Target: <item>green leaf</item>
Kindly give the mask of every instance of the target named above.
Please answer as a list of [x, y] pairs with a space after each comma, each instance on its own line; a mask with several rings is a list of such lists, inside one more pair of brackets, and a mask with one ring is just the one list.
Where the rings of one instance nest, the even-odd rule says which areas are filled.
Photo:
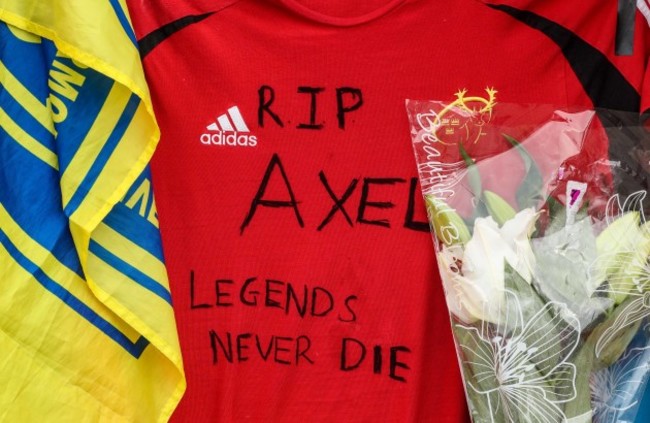
[[593, 330], [571, 361], [577, 367], [576, 378], [576, 398], [565, 405], [565, 414], [568, 419], [583, 415], [592, 411], [592, 407], [590, 399], [590, 377], [593, 373], [609, 366], [616, 362], [624, 354], [639, 328], [641, 321], [631, 324], [617, 334], [613, 342], [608, 343], [597, 358], [595, 354], [597, 344], [603, 333], [613, 326], [632, 299], [628, 298], [625, 302], [620, 305], [599, 325]]
[[[506, 315], [516, 317], [519, 308], [523, 319], [523, 324], [534, 325], [531, 329], [531, 333], [535, 333], [537, 337], [551, 338], [560, 336], [556, 326], [553, 323], [553, 316], [548, 312], [541, 312], [533, 322], [533, 317], [545, 308], [545, 302], [538, 294], [532, 286], [521, 277], [515, 269], [505, 262], [505, 288], [516, 296], [516, 304], [510, 295], [506, 295]], [[552, 364], [558, 364], [561, 358], [559, 353], [560, 349], [557, 347], [547, 349], [546, 354], [539, 356], [537, 362], [545, 361], [551, 357], [557, 358]], [[517, 323], [511, 318], [505, 329], [509, 332], [514, 331], [514, 327]], [[526, 339], [526, 344], [531, 344], [540, 339]]]
[[504, 328], [507, 332], [521, 332], [524, 328], [519, 328], [515, 331], [515, 327], [518, 323], [517, 313], [521, 312], [522, 323], [527, 328], [522, 335], [526, 335], [523, 340], [526, 345], [542, 345], [543, 353], [539, 353], [530, 358], [530, 362], [534, 364], [541, 373], [548, 374], [549, 370], [554, 368], [567, 358], [567, 343], [561, 341], [572, 333], [575, 338], [579, 336], [578, 331], [565, 321], [565, 317], [560, 311], [545, 302], [533, 287], [529, 284], [506, 262], [505, 267], [505, 288], [516, 296], [516, 300], [510, 295], [506, 295], [506, 315], [510, 317], [506, 323], [509, 327]]
[[[511, 292], [516, 296], [519, 303], [518, 305], [512, 304], [508, 301], [506, 303], [510, 316], [510, 307], [512, 307], [512, 311], [516, 311], [515, 308], [520, 307], [524, 322], [528, 321], [538, 312], [544, 307], [545, 303], [532, 286], [506, 261], [504, 263], [505, 289]], [[507, 299], [510, 297], [506, 296]]]
[[[575, 353], [571, 361], [576, 367], [576, 372], [575, 387], [576, 397], [572, 400], [566, 403], [564, 411], [567, 420], [587, 414], [591, 416], [592, 408], [591, 400], [590, 377], [593, 371], [594, 353], [594, 344], [587, 342], [581, 346], [579, 350]], [[580, 420], [576, 419], [577, 422], [592, 422], [590, 417], [586, 420]]]
[[469, 410], [472, 416], [472, 421], [477, 422], [490, 422], [489, 417], [494, 414], [494, 421], [506, 421], [503, 412], [503, 407], [496, 408], [497, 397], [492, 396], [494, 404], [490, 404], [490, 396], [476, 392], [472, 386], [482, 391], [487, 391], [494, 389], [498, 386], [498, 381], [494, 378], [485, 377], [477, 378], [476, 374], [486, 372], [482, 359], [474, 352], [490, 348], [480, 337], [476, 336], [476, 331], [472, 328], [467, 328], [461, 325], [452, 324], [452, 327], [459, 354], [461, 355], [460, 359], [463, 378], [468, 401]]
[[536, 207], [543, 199], [542, 191], [543, 187], [543, 180], [539, 169], [530, 155], [524, 147], [515, 138], [503, 133], [504, 138], [512, 145], [516, 148], [524, 163], [525, 169], [525, 177], [517, 191], [516, 197], [520, 209], [531, 207]]
[[548, 225], [544, 231], [544, 236], [548, 236], [563, 229], [566, 225], [566, 207], [561, 203], [552, 197], [550, 195], [547, 199], [547, 205], [548, 213], [550, 221]]
[[628, 323], [627, 317], [630, 315], [631, 307], [637, 305], [641, 305], [643, 300], [636, 297], [629, 297], [615, 308], [613, 312], [600, 324], [596, 327], [589, 336], [588, 341], [594, 345], [594, 351], [596, 350], [597, 344], [603, 335], [608, 334], [607, 342], [603, 342], [600, 350], [598, 356], [594, 358], [594, 363], [600, 368], [610, 366], [621, 357], [638, 331], [642, 320]]
[[482, 197], [482, 183], [480, 173], [475, 161], [471, 158], [461, 143], [459, 143], [459, 151], [468, 170], [468, 174], [467, 176], [470, 188], [476, 201], [476, 207], [470, 220], [473, 222], [476, 218], [488, 216], [488, 212], [483, 201], [479, 201]]
[[460, 153], [467, 168], [468, 172], [468, 180], [473, 193], [476, 198], [481, 198], [482, 190], [482, 184], [480, 174], [477, 167], [475, 162], [469, 155], [462, 144], [463, 143], [459, 143], [459, 147]]

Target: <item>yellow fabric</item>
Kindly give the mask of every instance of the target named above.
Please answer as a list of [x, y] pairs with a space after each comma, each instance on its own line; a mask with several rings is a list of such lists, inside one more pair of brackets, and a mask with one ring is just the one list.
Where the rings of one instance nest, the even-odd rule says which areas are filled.
[[[59, 178], [61, 215], [66, 217], [69, 231], [61, 231], [60, 238], [71, 235], [83, 274], [62, 262], [60, 251], [55, 254], [39, 238], [38, 229], [19, 222], [21, 215], [11, 201], [0, 202], [0, 351], [0, 421], [167, 421], [185, 391], [185, 379], [166, 273], [161, 259], [135, 243], [138, 237], [131, 231], [122, 232], [103, 223], [148, 165], [159, 135], [137, 48], [118, 13], [128, 16], [123, 2], [104, 0], [0, 0], [0, 18], [19, 41], [36, 44], [48, 39], [56, 45], [57, 56], [45, 73], [51, 94], [47, 100], [36, 98], [25, 80], [0, 60], [0, 85], [18, 106], [11, 110], [0, 103], [0, 121], [5, 143], [35, 161], [30, 166]], [[69, 106], [80, 96], [91, 70], [111, 79], [112, 87], [107, 97], [96, 99], [102, 106], [86, 135], [65, 140], [58, 126], [78, 118]], [[52, 136], [55, 148], [35, 137], [33, 128], [20, 123], [25, 111]], [[67, 148], [76, 142], [74, 155], [60, 172], [59, 149]], [[15, 186], [1, 186], [15, 196], [27, 191], [18, 179]], [[158, 227], [153, 201], [145, 223]], [[50, 231], [58, 218], [43, 215], [43, 227]], [[139, 208], [122, 204], [124, 210]], [[144, 199], [136, 205], [143, 210]], [[107, 142], [117, 144], [107, 150]], [[123, 132], [114, 130], [122, 124]]]

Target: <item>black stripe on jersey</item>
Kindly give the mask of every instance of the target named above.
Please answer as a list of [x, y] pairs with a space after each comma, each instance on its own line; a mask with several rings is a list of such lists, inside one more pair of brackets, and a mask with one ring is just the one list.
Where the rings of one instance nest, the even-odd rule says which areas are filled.
[[180, 18], [165, 25], [153, 31], [142, 38], [138, 42], [140, 55], [142, 59], [161, 43], [175, 33], [193, 24], [200, 22], [216, 12], [210, 12], [199, 15], [190, 15]]
[[640, 95], [603, 53], [566, 28], [537, 14], [504, 5], [488, 5], [490, 7], [504, 12], [532, 28], [540, 31], [558, 45], [595, 107], [622, 111], [639, 112], [640, 104]]
[[610, 160], [621, 163], [619, 167], [612, 167], [616, 192], [625, 196], [641, 190], [647, 191], [650, 182], [642, 160], [634, 159], [633, 155], [647, 150], [646, 144], [647, 132], [640, 126], [639, 113], [641, 96], [604, 54], [563, 26], [531, 12], [503, 5], [490, 5], [490, 7], [503, 11], [530, 27], [542, 32], [559, 46], [593, 104], [609, 138], [609, 152]]

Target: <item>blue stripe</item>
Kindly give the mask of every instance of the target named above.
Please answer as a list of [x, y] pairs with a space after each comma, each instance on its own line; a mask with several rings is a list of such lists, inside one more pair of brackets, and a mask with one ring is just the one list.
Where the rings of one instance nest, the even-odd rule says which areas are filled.
[[91, 239], [90, 242], [89, 251], [95, 255], [100, 259], [120, 272], [133, 280], [171, 305], [171, 296], [169, 290], [158, 282], [123, 260], [113, 254], [97, 242]]
[[137, 41], [134, 33], [132, 29], [129, 21], [120, 4], [118, 0], [109, 0], [110, 3], [123, 29], [134, 45], [137, 46]]
[[81, 203], [96, 181], [105, 165], [121, 140], [131, 122], [140, 103], [139, 99], [136, 95], [132, 94], [122, 114], [112, 132], [85, 176], [81, 183], [64, 209], [67, 216], [71, 216]]
[[8, 29], [7, 24], [0, 22], [0, 59], [10, 72], [40, 101], [44, 103], [49, 94], [47, 71], [55, 53], [52, 42], [42, 39], [40, 44], [29, 43], [16, 38], [12, 32]]
[[70, 232], [68, 219], [61, 209], [61, 194], [58, 172], [34, 156], [18, 144], [0, 127], [0, 194], [0, 202], [23, 230], [37, 242], [52, 253], [63, 264], [78, 275], [83, 278], [83, 273]]
[[83, 86], [79, 88], [79, 93], [76, 101], [72, 102], [62, 97], [68, 109], [68, 118], [62, 122], [56, 125], [59, 140], [66, 140], [58, 144], [59, 166], [61, 174], [65, 171], [84, 140], [91, 127], [95, 122], [114, 84], [113, 80], [100, 73], [90, 69], [79, 69], [69, 60], [60, 57], [56, 59], [86, 76]]
[[98, 329], [122, 347], [130, 354], [136, 358], [139, 358], [149, 342], [142, 336], [134, 343], [124, 334], [118, 329], [102, 317], [58, 283], [47, 276], [41, 269], [22, 254], [8, 238], [4, 232], [0, 229], [0, 243], [4, 246], [15, 261], [28, 272], [48, 291], [57, 297], [65, 304]]
[[[55, 147], [54, 136], [35, 118], [12, 96], [3, 88], [0, 92], [0, 106], [4, 109], [14, 122], [16, 122], [21, 128], [42, 145], [50, 151], [55, 152]], [[1, 82], [0, 87], [2, 87]]]
[[[69, 58], [61, 56], [56, 56], [57, 50], [51, 41], [43, 39], [40, 44], [28, 43], [16, 38], [8, 28], [6, 24], [0, 22], [0, 59], [8, 69], [41, 103], [45, 104], [50, 95], [55, 96], [65, 104], [69, 117], [62, 122], [55, 124], [59, 139], [65, 141], [57, 143], [56, 148], [59, 158], [59, 168], [62, 174], [71, 161], [100, 112], [110, 91], [114, 84], [113, 80], [90, 68], [80, 68]], [[50, 92], [47, 82], [51, 79], [49, 75], [54, 61], [62, 63], [85, 77], [83, 85], [73, 87], [79, 92], [75, 102], [69, 99]], [[42, 143], [44, 141], [38, 134], [29, 133]], [[30, 126], [18, 122], [24, 129]]]
[[117, 203], [106, 217], [103, 222], [108, 226], [146, 251], [151, 254], [164, 264], [164, 259], [159, 230], [145, 218], [141, 216], [134, 210], [127, 207], [122, 203]]

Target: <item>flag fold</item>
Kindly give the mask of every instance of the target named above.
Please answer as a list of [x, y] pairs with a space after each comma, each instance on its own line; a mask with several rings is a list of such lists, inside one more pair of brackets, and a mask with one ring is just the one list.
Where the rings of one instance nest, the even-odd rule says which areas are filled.
[[121, 0], [70, 0], [51, 2], [32, 0], [0, 0], [0, 355], [0, 381], [0, 421], [167, 421], [185, 391], [185, 379], [161, 244], [152, 185], [148, 164], [160, 136], [125, 3]]

